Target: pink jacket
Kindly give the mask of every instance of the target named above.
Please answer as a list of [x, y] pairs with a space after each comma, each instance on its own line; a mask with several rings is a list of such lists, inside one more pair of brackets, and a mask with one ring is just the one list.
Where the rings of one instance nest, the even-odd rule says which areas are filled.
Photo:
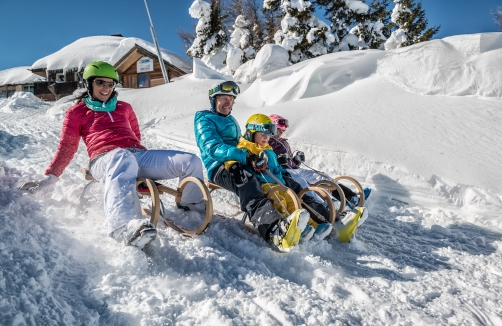
[[77, 151], [80, 138], [84, 141], [90, 158], [92, 159], [99, 154], [110, 151], [116, 148], [134, 148], [147, 149], [140, 144], [141, 136], [137, 118], [130, 104], [118, 100], [115, 111], [109, 112], [98, 112], [88, 109], [84, 102], [80, 102], [68, 109], [63, 122], [63, 127], [58, 147], [55, 155], [45, 172], [45, 175], [52, 174], [59, 177], [70, 162]]

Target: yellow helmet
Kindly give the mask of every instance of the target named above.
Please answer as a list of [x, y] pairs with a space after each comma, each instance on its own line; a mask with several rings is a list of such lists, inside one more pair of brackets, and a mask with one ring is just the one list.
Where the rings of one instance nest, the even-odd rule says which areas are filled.
[[254, 114], [247, 120], [246, 125], [246, 130], [245, 139], [252, 141], [252, 136], [255, 132], [259, 131], [269, 135], [273, 136], [277, 134], [277, 126], [273, 122], [267, 115], [261, 114]]

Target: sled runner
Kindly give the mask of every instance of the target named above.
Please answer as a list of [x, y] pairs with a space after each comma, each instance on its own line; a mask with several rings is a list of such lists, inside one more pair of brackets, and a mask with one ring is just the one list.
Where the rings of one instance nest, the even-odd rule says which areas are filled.
[[[212, 219], [213, 211], [213, 205], [209, 190], [203, 182], [196, 178], [192, 177], [185, 177], [179, 184], [177, 189], [173, 189], [167, 186], [157, 183], [150, 179], [138, 178], [136, 184], [139, 197], [148, 196], [151, 198], [151, 205], [150, 209], [142, 207], [143, 215], [150, 215], [150, 222], [156, 227], [160, 216], [163, 217], [165, 225], [187, 236], [195, 236], [204, 232], [209, 226]], [[205, 214], [204, 219], [198, 227], [193, 228], [189, 228], [178, 225], [175, 221], [169, 219], [165, 211], [164, 206], [159, 196], [165, 193], [174, 196], [177, 204], [181, 202], [182, 195], [184, 188], [190, 183], [196, 184], [202, 193], [205, 203]], [[84, 173], [86, 180], [90, 181], [84, 188], [79, 198], [79, 204], [82, 209], [85, 207], [92, 185], [97, 182], [87, 169], [80, 170]]]

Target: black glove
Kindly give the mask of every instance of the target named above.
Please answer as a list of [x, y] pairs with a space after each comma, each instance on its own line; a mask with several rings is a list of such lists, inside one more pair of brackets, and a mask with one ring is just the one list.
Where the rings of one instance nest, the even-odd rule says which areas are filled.
[[248, 157], [247, 155], [246, 161], [247, 165], [248, 165], [254, 168], [255, 170], [260, 172], [265, 170], [268, 168], [268, 164], [266, 156], [266, 155], [263, 151], [259, 156], [248, 152]]
[[236, 162], [230, 166], [229, 171], [230, 175], [232, 176], [233, 180], [237, 187], [240, 187], [247, 183], [250, 176], [251, 178], [252, 174], [245, 170], [239, 162]]
[[305, 161], [305, 156], [304, 152], [300, 151], [297, 151], [295, 157], [294, 155], [293, 161], [298, 165], [299, 165]]
[[278, 157], [277, 158], [278, 164], [286, 168], [289, 168], [288, 159], [288, 154], [280, 154], [276, 156]]

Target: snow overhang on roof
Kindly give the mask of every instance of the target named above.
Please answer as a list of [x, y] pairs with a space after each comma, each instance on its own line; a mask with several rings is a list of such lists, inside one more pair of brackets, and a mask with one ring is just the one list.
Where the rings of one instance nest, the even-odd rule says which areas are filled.
[[29, 70], [31, 68], [28, 66], [23, 66], [21, 67], [17, 67], [4, 70], [0, 71], [0, 86], [7, 85], [19, 85], [28, 84], [39, 81], [44, 81], [46, 79], [33, 73]]
[[[78, 71], [82, 71], [87, 64], [93, 61], [104, 61], [114, 65], [120, 60], [136, 45], [156, 54], [156, 49], [153, 44], [138, 38], [128, 38], [113, 36], [93, 36], [80, 39], [66, 46], [54, 53], [38, 60], [30, 67], [32, 71], [41, 75], [41, 72], [50, 73]], [[167, 62], [187, 73], [191, 70], [191, 61], [165, 49], [161, 49], [162, 58]]]

